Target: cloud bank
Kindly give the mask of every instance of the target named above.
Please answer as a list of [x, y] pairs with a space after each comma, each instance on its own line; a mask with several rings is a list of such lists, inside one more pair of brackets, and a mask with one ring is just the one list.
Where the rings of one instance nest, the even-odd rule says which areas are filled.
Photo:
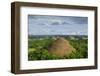
[[37, 15], [29, 15], [28, 18], [28, 27], [29, 31], [28, 34], [35, 35], [87, 35], [88, 33], [88, 18], [86, 17], [81, 17], [67, 16], [51, 16]]

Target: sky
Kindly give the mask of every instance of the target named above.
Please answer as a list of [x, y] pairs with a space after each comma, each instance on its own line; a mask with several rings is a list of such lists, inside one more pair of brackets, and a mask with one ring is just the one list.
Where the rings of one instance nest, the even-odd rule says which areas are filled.
[[88, 17], [84, 17], [70, 16], [54, 16], [46, 15], [48, 16], [44, 15], [28, 15], [28, 34], [31, 35], [88, 35]]

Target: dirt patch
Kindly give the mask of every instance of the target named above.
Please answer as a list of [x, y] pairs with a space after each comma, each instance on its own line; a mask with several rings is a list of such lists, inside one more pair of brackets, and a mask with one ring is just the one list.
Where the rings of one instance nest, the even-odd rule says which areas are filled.
[[75, 51], [75, 50], [72, 45], [70, 45], [69, 41], [64, 38], [60, 38], [62, 37], [58, 38], [54, 41], [49, 49], [49, 52], [60, 57], [64, 57], [62, 56], [67, 55], [71, 53], [73, 52], [71, 51]]

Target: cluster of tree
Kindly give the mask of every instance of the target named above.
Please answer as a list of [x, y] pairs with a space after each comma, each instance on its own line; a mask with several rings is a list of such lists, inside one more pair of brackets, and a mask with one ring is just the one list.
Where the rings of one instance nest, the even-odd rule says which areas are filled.
[[88, 46], [87, 39], [83, 40], [85, 39], [75, 40], [66, 39], [69, 40], [70, 44], [76, 49], [76, 51], [71, 53], [70, 55], [66, 55], [63, 57], [59, 57], [55, 55], [49, 53], [48, 48], [53, 42], [55, 40], [51, 38], [46, 39], [48, 38], [44, 39], [46, 38], [42, 39], [29, 39], [28, 44], [28, 60], [48, 60], [63, 59], [72, 59], [87, 58], [88, 56]]

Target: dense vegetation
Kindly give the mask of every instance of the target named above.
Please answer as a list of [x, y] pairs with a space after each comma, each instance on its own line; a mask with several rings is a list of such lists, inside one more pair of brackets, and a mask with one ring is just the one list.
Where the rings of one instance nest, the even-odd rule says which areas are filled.
[[79, 38], [81, 39], [74, 39], [66, 38], [70, 43], [70, 44], [77, 50], [69, 55], [65, 55], [64, 57], [60, 57], [50, 54], [48, 50], [48, 47], [53, 43], [54, 39], [51, 37], [47, 37], [49, 38], [29, 38], [28, 43], [28, 60], [46, 60], [61, 59], [74, 59], [87, 58], [88, 56], [87, 50], [88, 51], [87, 39]]

